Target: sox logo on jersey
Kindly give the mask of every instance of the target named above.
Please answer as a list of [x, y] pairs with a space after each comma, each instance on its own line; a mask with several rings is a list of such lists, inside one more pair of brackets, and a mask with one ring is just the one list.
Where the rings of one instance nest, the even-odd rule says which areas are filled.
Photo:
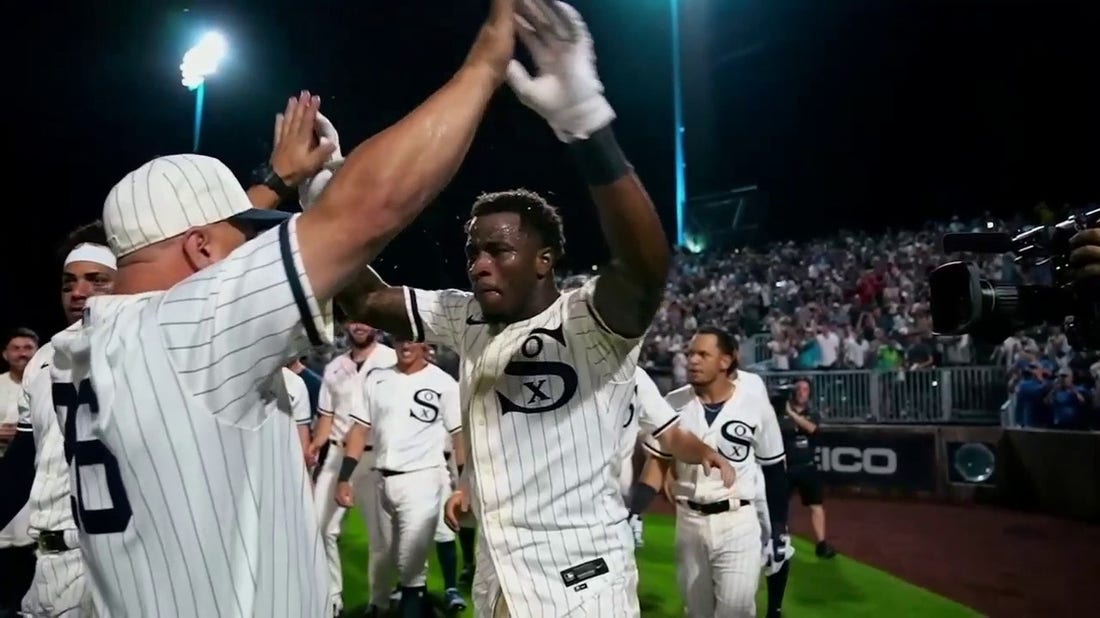
[[484, 616], [505, 602], [512, 615], [563, 615], [574, 610], [613, 616], [637, 614], [636, 577], [632, 535], [618, 487], [617, 470], [633, 392], [638, 340], [621, 338], [610, 331], [591, 307], [597, 278], [581, 289], [566, 293], [540, 315], [504, 327], [485, 323], [471, 294], [454, 290], [430, 291], [406, 289], [406, 306], [415, 339], [456, 349], [461, 359], [460, 376], [466, 438], [471, 452], [467, 469], [480, 532], [479, 564], [473, 593], [475, 609]]

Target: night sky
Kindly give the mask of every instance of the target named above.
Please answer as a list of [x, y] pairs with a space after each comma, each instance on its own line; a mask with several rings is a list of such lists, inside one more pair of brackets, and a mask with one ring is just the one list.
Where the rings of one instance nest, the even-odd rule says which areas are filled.
[[[1055, 205], [1100, 201], [1100, 53], [1096, 37], [1100, 23], [1086, 2], [979, 2], [680, 0], [689, 196], [757, 183], [768, 199], [764, 235], [793, 238], [855, 226], [914, 225], [930, 217], [1028, 210], [1040, 199]], [[110, 185], [153, 156], [191, 150], [194, 96], [179, 84], [179, 58], [207, 29], [216, 28], [230, 41], [230, 58], [208, 83], [201, 152], [222, 158], [244, 182], [269, 153], [273, 117], [291, 93], [306, 87], [325, 98], [321, 109], [337, 124], [346, 153], [357, 143], [402, 116], [447, 79], [459, 65], [488, 4], [486, 0], [366, 0], [300, 3], [271, 2], [128, 2], [23, 4], [30, 17], [9, 21], [10, 127], [4, 294], [0, 328], [28, 325], [46, 336], [59, 329], [57, 244], [69, 229], [97, 217]], [[565, 150], [539, 118], [523, 108], [505, 87], [496, 99], [466, 163], [451, 187], [379, 260], [388, 280], [423, 286], [463, 286], [462, 221], [474, 196], [483, 191], [523, 186], [547, 193], [564, 213], [571, 267], [586, 267], [604, 256], [594, 213]], [[607, 95], [619, 114], [618, 137], [652, 193], [671, 236], [675, 228], [669, 0], [575, 0], [591, 26]]]

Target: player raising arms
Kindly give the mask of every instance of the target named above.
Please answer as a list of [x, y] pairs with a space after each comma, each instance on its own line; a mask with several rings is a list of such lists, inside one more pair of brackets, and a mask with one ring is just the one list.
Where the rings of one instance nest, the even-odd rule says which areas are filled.
[[[488, 18], [461, 69], [443, 87], [401, 121], [355, 148], [314, 207], [249, 240], [254, 230], [276, 213], [253, 211], [243, 188], [224, 165], [206, 156], [181, 155], [158, 158], [127, 175], [107, 196], [103, 221], [119, 266], [114, 295], [89, 299], [83, 330], [55, 340], [55, 363], [50, 369], [55, 404], [67, 435], [66, 450], [72, 453], [74, 510], [100, 616], [248, 616], [314, 618], [329, 614], [324, 557], [293, 420], [273, 390], [281, 366], [331, 335], [327, 306], [338, 290], [432, 199], [456, 171], [514, 51], [512, 0], [493, 0]], [[319, 98], [305, 93], [287, 103], [279, 146], [317, 170], [333, 147], [312, 144]], [[283, 185], [293, 185], [305, 177], [278, 178]]]
[[568, 5], [527, 2], [545, 12], [525, 11], [520, 31], [541, 72], [533, 81], [517, 62], [509, 68], [509, 81], [523, 102], [543, 116], [576, 156], [582, 174], [589, 185], [614, 264], [579, 290], [561, 295], [554, 280], [554, 266], [563, 255], [564, 241], [559, 213], [539, 195], [521, 189], [484, 195], [474, 203], [467, 227], [466, 255], [473, 294], [454, 290], [429, 291], [378, 285], [352, 315], [385, 330], [458, 350], [465, 434], [471, 455], [464, 475], [471, 488], [451, 496], [449, 519], [455, 526], [454, 504], [472, 497], [479, 524], [478, 564], [472, 591], [477, 616], [639, 615], [633, 541], [615, 472], [633, 386], [638, 344], [659, 305], [669, 265], [669, 248], [652, 202], [615, 141], [611, 126], [614, 116], [595, 71], [591, 39], [582, 18]]

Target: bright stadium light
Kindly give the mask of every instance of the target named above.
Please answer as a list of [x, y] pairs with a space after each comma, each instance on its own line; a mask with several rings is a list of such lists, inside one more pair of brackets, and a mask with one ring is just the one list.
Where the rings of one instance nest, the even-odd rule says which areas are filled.
[[209, 32], [201, 38], [197, 44], [185, 53], [180, 68], [183, 85], [196, 93], [196, 100], [193, 139], [193, 151], [198, 153], [206, 78], [215, 73], [228, 51], [228, 45], [226, 39], [218, 32]]
[[215, 73], [228, 51], [228, 45], [226, 39], [218, 32], [209, 32], [203, 36], [197, 44], [186, 52], [180, 67], [182, 78], [182, 84], [190, 90], [195, 90], [202, 86], [207, 77]]

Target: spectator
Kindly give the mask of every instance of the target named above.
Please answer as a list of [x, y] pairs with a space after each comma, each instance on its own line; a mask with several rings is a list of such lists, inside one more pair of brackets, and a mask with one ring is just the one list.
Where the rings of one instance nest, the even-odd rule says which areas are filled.
[[1089, 393], [1087, 389], [1074, 383], [1073, 371], [1068, 368], [1060, 368], [1057, 374], [1057, 378], [1045, 398], [1046, 405], [1050, 407], [1053, 427], [1069, 429], [1081, 428], [1089, 424], [1086, 415], [1089, 404]]

